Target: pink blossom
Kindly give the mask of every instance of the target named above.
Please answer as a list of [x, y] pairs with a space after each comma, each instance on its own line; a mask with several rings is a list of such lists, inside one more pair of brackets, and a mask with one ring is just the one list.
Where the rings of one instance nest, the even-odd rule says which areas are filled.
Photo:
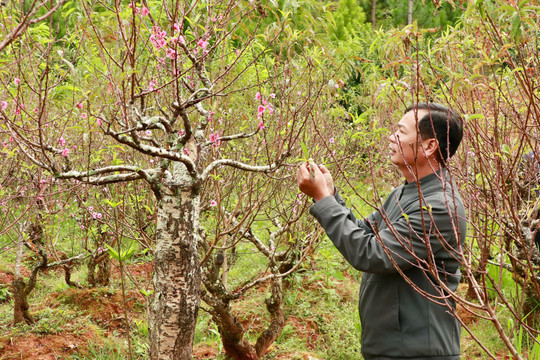
[[70, 150], [69, 148], [65, 148], [62, 152], [61, 155], [65, 157], [68, 156]]
[[166, 46], [166, 42], [165, 37], [167, 35], [166, 31], [165, 31], [160, 28], [156, 26], [152, 27], [153, 33], [150, 37], [150, 40], [156, 49], [158, 50]]
[[19, 85], [20, 83], [20, 79], [19, 78], [15, 78], [14, 80], [14, 84]]
[[83, 107], [83, 104], [80, 102], [76, 104], [76, 107], [80, 109], [84, 108]]
[[197, 42], [197, 44], [200, 48], [204, 49], [208, 46], [209, 42], [205, 40], [201, 39], [200, 38]]
[[183, 150], [186, 155], [190, 155], [190, 151], [186, 148], [183, 149]]
[[181, 31], [179, 30], [183, 27], [177, 23], [176, 23], [174, 24], [173, 25], [173, 29], [176, 31]]
[[147, 134], [145, 135], [149, 137], [153, 134], [152, 133], [150, 130], [146, 130], [145, 134]]
[[63, 137], [62, 135], [58, 140], [58, 143], [61, 144], [59, 145], [63, 147], [64, 146], [66, 142], [64, 138]]
[[260, 93], [258, 91], [255, 95], [255, 100], [260, 100], [262, 97]]
[[144, 17], [150, 14], [150, 13], [149, 9], [145, 6], [144, 5], [141, 9], [141, 16]]
[[82, 113], [81, 116], [82, 119], [86, 119], [87, 118], [87, 114], [86, 113]]
[[38, 108], [37, 107], [33, 109], [34, 113], [37, 113], [38, 112]]
[[12, 142], [14, 141], [14, 137], [12, 136], [10, 136], [9, 141]]
[[267, 108], [270, 115], [273, 114], [274, 110], [272, 106], [270, 104]]
[[180, 130], [179, 133], [180, 136], [182, 136], [186, 133], [185, 132], [184, 130]]
[[6, 109], [8, 104], [6, 101], [1, 101], [0, 106], [0, 107], [2, 111]]
[[93, 207], [91, 205], [89, 208], [89, 211], [93, 212], [91, 211], [93, 211]]
[[86, 228], [84, 227], [86, 226], [82, 225], [80, 226], [81, 230], [84, 230]]
[[258, 112], [258, 117], [261, 117], [265, 111], [266, 110], [265, 106], [261, 105], [259, 105], [257, 110]]
[[271, 98], [275, 98], [277, 96], [275, 95], [277, 94], [273, 93], [269, 95], [270, 97]]
[[211, 200], [210, 205], [211, 207], [212, 205], [212, 207], [217, 205], [217, 202], [215, 200]]
[[334, 144], [335, 141], [333, 137], [332, 136], [329, 140], [329, 143]]
[[258, 128], [262, 130], [263, 129], [265, 128], [264, 122], [262, 121], [260, 121], [259, 125], [258, 123]]
[[97, 125], [100, 126], [102, 125], [102, 121], [101, 118], [97, 118], [96, 121]]
[[183, 45], [185, 45], [185, 38], [181, 35], [179, 35], [178, 38], [177, 37], [179, 43]]
[[16, 110], [15, 114], [16, 112], [16, 115], [20, 115], [21, 111], [20, 107], [17, 107]]
[[219, 133], [217, 132], [214, 133], [209, 135], [209, 141], [212, 142], [213, 142], [213, 145], [211, 146], [215, 147], [219, 146], [221, 143], [221, 141], [219, 137]]
[[77, 150], [78, 146], [76, 145], [75, 144], [72, 148], [74, 149], [72, 150]]
[[169, 48], [167, 48], [166, 51], [166, 57], [173, 59], [175, 59], [177, 58], [177, 54], [176, 50]]

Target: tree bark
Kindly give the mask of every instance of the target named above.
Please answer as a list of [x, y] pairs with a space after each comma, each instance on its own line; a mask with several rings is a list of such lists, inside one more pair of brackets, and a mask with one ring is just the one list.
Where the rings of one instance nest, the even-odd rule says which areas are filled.
[[[110, 272], [110, 256], [106, 251], [98, 255], [90, 257], [87, 265], [88, 271], [87, 277], [87, 281], [90, 287], [101, 286], [106, 286], [109, 284]], [[97, 274], [95, 270], [96, 266], [98, 267]]]
[[409, 0], [408, 7], [408, 14], [407, 25], [408, 25], [412, 24], [413, 20], [413, 4], [414, 0]]
[[213, 310], [213, 320], [218, 327], [221, 336], [224, 349], [227, 355], [235, 360], [259, 360], [264, 356], [267, 350], [271, 345], [280, 335], [285, 324], [285, 316], [282, 305], [283, 291], [282, 278], [274, 278], [272, 281], [272, 292], [270, 297], [266, 299], [266, 306], [270, 316], [270, 323], [267, 328], [259, 336], [255, 345], [250, 344], [244, 336], [246, 332], [243, 326], [233, 315], [230, 303], [230, 299], [222, 286], [217, 286], [211, 289], [213, 292], [213, 299], [210, 299]]
[[30, 324], [34, 322], [33, 318], [29, 315], [29, 305], [27, 300], [26, 285], [22, 277], [16, 277], [12, 284], [13, 289], [14, 307], [14, 317], [13, 324], [17, 324], [23, 322], [27, 324]]
[[154, 262], [155, 267], [153, 276], [154, 290], [149, 324], [150, 336], [150, 360], [184, 360], [192, 358], [193, 340], [200, 302], [200, 291], [201, 273], [198, 255], [199, 211], [199, 196], [195, 191], [166, 188], [162, 187], [163, 192], [158, 200], [155, 255]]
[[374, 29], [375, 31], [376, 25], [376, 0], [372, 0], [372, 11], [371, 15], [372, 29]]

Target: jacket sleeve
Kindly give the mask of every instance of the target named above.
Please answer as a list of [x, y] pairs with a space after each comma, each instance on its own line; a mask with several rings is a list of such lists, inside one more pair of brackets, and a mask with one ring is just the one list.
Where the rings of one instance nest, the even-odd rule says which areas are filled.
[[[413, 208], [391, 224], [384, 225], [383, 230], [375, 231], [365, 222], [359, 222], [352, 218], [349, 210], [340, 204], [336, 198], [329, 196], [316, 203], [310, 208], [310, 212], [324, 228], [328, 236], [340, 252], [353, 267], [361, 271], [373, 273], [389, 273], [396, 272], [396, 266], [403, 270], [419, 265], [418, 259], [425, 260], [427, 264], [432, 259], [428, 259], [428, 255], [433, 256], [448, 246], [445, 239], [451, 238], [453, 233], [448, 220], [448, 211], [445, 207], [430, 203], [430, 211], [436, 223], [443, 227], [433, 228], [430, 215], [427, 210], [422, 210], [417, 206]], [[438, 221], [444, 218], [446, 213], [446, 221]]]
[[347, 213], [347, 218], [355, 224], [359, 226], [365, 227], [367, 231], [372, 232], [373, 232], [370, 226], [363, 220], [358, 220], [355, 216], [351, 209], [347, 208], [345, 201], [343, 200], [338, 191], [336, 187], [335, 189], [335, 193], [334, 197], [338, 204], [343, 207]]

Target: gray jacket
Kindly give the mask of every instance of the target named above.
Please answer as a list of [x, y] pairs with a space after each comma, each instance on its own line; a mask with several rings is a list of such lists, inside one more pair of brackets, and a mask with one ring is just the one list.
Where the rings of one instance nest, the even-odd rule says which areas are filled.
[[[361, 340], [362, 352], [365, 359], [432, 359], [459, 359], [460, 349], [460, 324], [450, 313], [448, 306], [455, 307], [454, 303], [439, 287], [442, 280], [453, 292], [457, 288], [460, 277], [459, 265], [454, 250], [463, 244], [466, 234], [466, 217], [463, 204], [455, 186], [449, 179], [448, 172], [444, 169], [419, 180], [419, 185], [415, 182], [405, 184], [393, 190], [380, 209], [374, 212], [365, 220], [357, 220], [338, 194], [322, 199], [311, 207], [310, 211], [324, 228], [328, 236], [347, 261], [356, 269], [365, 272], [360, 289], [359, 310], [362, 328]], [[427, 299], [407, 281], [411, 282], [420, 290], [435, 296], [439, 304]], [[427, 271], [429, 264], [436, 264], [438, 272], [434, 274]], [[398, 272], [398, 267], [404, 274]]]

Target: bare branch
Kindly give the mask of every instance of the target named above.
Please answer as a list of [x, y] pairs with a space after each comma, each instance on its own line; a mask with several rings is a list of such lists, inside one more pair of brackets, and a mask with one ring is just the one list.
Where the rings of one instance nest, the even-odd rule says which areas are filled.
[[201, 179], [204, 181], [208, 176], [211, 171], [218, 167], [223, 166], [228, 166], [246, 171], [253, 172], [272, 172], [279, 168], [281, 162], [276, 162], [269, 165], [261, 165], [259, 166], [246, 164], [235, 160], [229, 159], [221, 159], [213, 162], [206, 167], [201, 176]]

